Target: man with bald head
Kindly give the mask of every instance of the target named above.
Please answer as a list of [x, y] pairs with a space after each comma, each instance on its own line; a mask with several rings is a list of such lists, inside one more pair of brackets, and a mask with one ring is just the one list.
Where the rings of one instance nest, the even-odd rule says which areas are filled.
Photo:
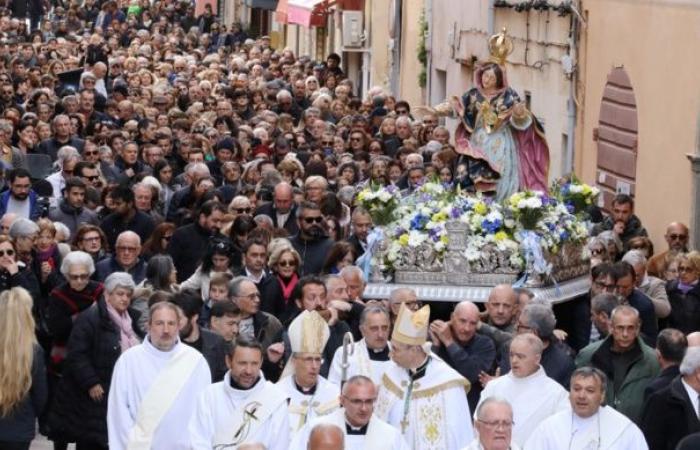
[[544, 347], [542, 340], [532, 333], [524, 333], [515, 337], [510, 346], [510, 372], [489, 382], [481, 394], [480, 404], [490, 397], [498, 397], [510, 399], [513, 410], [513, 419], [515, 423], [513, 430], [513, 441], [522, 447], [532, 431], [544, 420], [551, 415], [568, 407], [568, 400], [567, 391], [555, 380], [547, 376], [544, 369], [540, 364]]
[[496, 349], [492, 339], [476, 333], [479, 320], [479, 308], [473, 303], [466, 300], [457, 304], [448, 322], [437, 320], [430, 325], [430, 332], [433, 343], [433, 351], [470, 382], [472, 387], [468, 394], [468, 400], [471, 411], [475, 410], [481, 391], [481, 384], [478, 377], [481, 372], [490, 372], [496, 360]]
[[95, 271], [92, 278], [98, 281], [104, 281], [111, 274], [115, 272], [126, 272], [130, 274], [136, 284], [142, 283], [146, 276], [146, 262], [140, 258], [141, 246], [142, 243], [139, 235], [132, 231], [124, 231], [117, 236], [113, 255], [105, 258], [95, 264]]
[[668, 226], [664, 237], [668, 245], [668, 249], [651, 257], [647, 264], [647, 274], [663, 279], [666, 262], [666, 258], [670, 255], [688, 252], [688, 248], [689, 232], [688, 228], [685, 224], [678, 222], [671, 222]]
[[689, 348], [692, 347], [700, 347], [700, 332], [697, 331], [695, 332], [690, 333], [686, 336], [687, 340], [687, 345]]
[[309, 450], [345, 450], [344, 439], [344, 435], [341, 428], [335, 425], [329, 424], [317, 424], [311, 431], [306, 449]]
[[517, 314], [517, 295], [515, 291], [510, 285], [505, 284], [501, 284], [494, 287], [490, 293], [486, 305], [486, 309], [488, 316], [488, 323], [503, 331], [510, 332], [514, 332], [514, 319]]
[[282, 182], [275, 185], [273, 196], [273, 201], [264, 204], [257, 208], [255, 215], [264, 214], [272, 218], [275, 227], [284, 229], [292, 236], [298, 234], [298, 225], [296, 219], [296, 206], [294, 202], [293, 192], [293, 188], [288, 182]]

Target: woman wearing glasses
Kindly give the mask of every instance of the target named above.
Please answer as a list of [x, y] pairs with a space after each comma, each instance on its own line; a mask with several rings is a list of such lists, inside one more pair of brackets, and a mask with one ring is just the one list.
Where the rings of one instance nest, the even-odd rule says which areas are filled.
[[[271, 271], [271, 275], [276, 279], [276, 283], [273, 283], [270, 294], [263, 296], [262, 302], [260, 307], [262, 311], [272, 314], [279, 319], [281, 323], [289, 323], [296, 311], [292, 294], [299, 281], [298, 272], [300, 265], [300, 256], [287, 239], [281, 238], [272, 241], [268, 247], [269, 252], [268, 265]], [[268, 301], [274, 298], [274, 303]]]
[[29, 291], [33, 298], [40, 298], [40, 290], [39, 283], [34, 273], [23, 263], [18, 261], [16, 249], [11, 239], [5, 235], [0, 235], [0, 293], [15, 287], [21, 287]]
[[677, 328], [685, 334], [700, 330], [700, 286], [698, 282], [700, 278], [700, 252], [694, 251], [687, 254], [677, 256], [678, 266], [678, 279], [667, 284], [668, 297], [671, 305], [671, 313], [668, 319], [668, 327]]
[[79, 250], [89, 254], [93, 259], [94, 263], [108, 256], [108, 245], [106, 236], [101, 228], [95, 225], [89, 224], [82, 224], [78, 229], [73, 240], [72, 246], [74, 250]]

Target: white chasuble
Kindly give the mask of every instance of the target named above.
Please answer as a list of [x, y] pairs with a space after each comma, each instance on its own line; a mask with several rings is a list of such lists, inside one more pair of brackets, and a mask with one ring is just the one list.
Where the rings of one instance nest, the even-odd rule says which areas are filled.
[[564, 449], [577, 450], [649, 450], [645, 439], [640, 429], [624, 415], [609, 407], [605, 406], [599, 408], [598, 412], [589, 418], [581, 418], [572, 413], [571, 409], [559, 412], [541, 423], [534, 431], [524, 446], [524, 450], [560, 450]]
[[487, 398], [496, 396], [507, 399], [513, 410], [513, 420], [515, 424], [512, 433], [512, 440], [522, 447], [536, 427], [543, 421], [558, 412], [570, 408], [569, 396], [567, 391], [558, 383], [547, 376], [542, 367], [528, 377], [518, 378], [510, 372], [489, 382], [480, 395], [479, 405]]
[[261, 443], [269, 450], [286, 450], [290, 439], [287, 406], [288, 395], [274, 384], [267, 381], [261, 373], [260, 378], [254, 386], [247, 390], [234, 389], [231, 385], [230, 372], [227, 372], [223, 381], [209, 386], [200, 396], [194, 413], [189, 423], [192, 450], [209, 450], [216, 448], [234, 450], [240, 445], [246, 443]]
[[468, 445], [474, 437], [473, 429], [466, 395], [470, 386], [468, 381], [443, 361], [433, 356], [425, 368], [425, 374], [411, 383], [408, 371], [393, 363], [383, 376], [379, 391], [375, 414], [400, 430], [410, 448], [414, 450], [458, 450]]
[[[369, 350], [364, 339], [362, 339], [354, 344], [353, 354], [348, 359], [347, 379], [357, 375], [363, 375], [369, 378], [378, 386], [385, 371], [391, 363], [391, 360], [384, 361], [372, 360], [369, 356]], [[341, 385], [343, 347], [341, 346], [335, 352], [330, 368], [328, 376], [329, 381], [338, 385]]]
[[[484, 448], [481, 444], [479, 440], [478, 435], [468, 446], [461, 450], [484, 450]], [[522, 449], [518, 445], [511, 441], [511, 444], [507, 450], [518, 450]]]
[[373, 415], [369, 421], [365, 435], [347, 434], [345, 411], [342, 407], [330, 414], [319, 417], [308, 423], [296, 434], [288, 450], [306, 450], [310, 433], [314, 426], [321, 424], [332, 424], [337, 426], [344, 432], [345, 438], [345, 450], [409, 450], [409, 448], [398, 430], [384, 421]]
[[328, 414], [339, 408], [339, 404], [340, 388], [319, 375], [314, 394], [306, 394], [297, 389], [293, 374], [280, 380], [277, 384], [290, 399], [288, 408], [289, 418], [289, 424], [292, 437], [308, 422], [314, 418]]
[[115, 366], [108, 399], [107, 420], [110, 450], [189, 449], [189, 435], [185, 424], [189, 421], [200, 392], [211, 384], [211, 374], [207, 363], [203, 356], [194, 349], [179, 342], [170, 351], [164, 352], [154, 347], [147, 336], [141, 344], [131, 348], [121, 355]]

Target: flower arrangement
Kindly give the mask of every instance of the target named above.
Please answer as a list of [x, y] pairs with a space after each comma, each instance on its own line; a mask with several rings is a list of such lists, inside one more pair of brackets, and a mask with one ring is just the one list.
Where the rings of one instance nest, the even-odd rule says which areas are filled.
[[562, 180], [554, 183], [551, 190], [556, 198], [566, 205], [569, 211], [579, 217], [583, 217], [590, 206], [595, 204], [600, 193], [600, 191], [597, 187], [591, 186], [578, 180], [573, 176], [571, 180]]
[[370, 185], [358, 193], [356, 197], [356, 203], [368, 211], [372, 218], [375, 225], [386, 226], [394, 220], [394, 213], [400, 202], [400, 192], [398, 188], [392, 185], [386, 186], [374, 186]]
[[[451, 222], [462, 224], [460, 229], [466, 229], [466, 243], [462, 256], [468, 261], [477, 263], [490, 255], [495, 247], [498, 254], [498, 267], [519, 271], [534, 268], [529, 260], [528, 246], [538, 245], [538, 253], [556, 255], [567, 241], [576, 244], [585, 241], [588, 235], [585, 223], [573, 214], [565, 203], [544, 193], [528, 191], [515, 193], [501, 204], [479, 194], [466, 196], [461, 191], [439, 183], [430, 182], [423, 185], [412, 194], [402, 199], [394, 212], [394, 220], [384, 226], [385, 239], [383, 252], [374, 259], [382, 270], [412, 267], [422, 270], [439, 270], [443, 267], [440, 262], [444, 259], [450, 246], [447, 224]], [[422, 255], [427, 248], [433, 253], [429, 257]], [[534, 270], [544, 270], [540, 264]]]

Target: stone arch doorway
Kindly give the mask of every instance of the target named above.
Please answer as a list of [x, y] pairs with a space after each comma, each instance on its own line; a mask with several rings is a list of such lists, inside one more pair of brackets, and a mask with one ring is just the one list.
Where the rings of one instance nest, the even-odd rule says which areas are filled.
[[637, 107], [633, 88], [629, 77], [623, 67], [616, 67], [608, 75], [601, 102], [598, 127], [594, 129], [594, 138], [597, 142], [597, 158], [596, 181], [598, 186], [601, 190], [600, 205], [609, 210], [613, 196], [618, 193], [635, 194], [638, 133]]

